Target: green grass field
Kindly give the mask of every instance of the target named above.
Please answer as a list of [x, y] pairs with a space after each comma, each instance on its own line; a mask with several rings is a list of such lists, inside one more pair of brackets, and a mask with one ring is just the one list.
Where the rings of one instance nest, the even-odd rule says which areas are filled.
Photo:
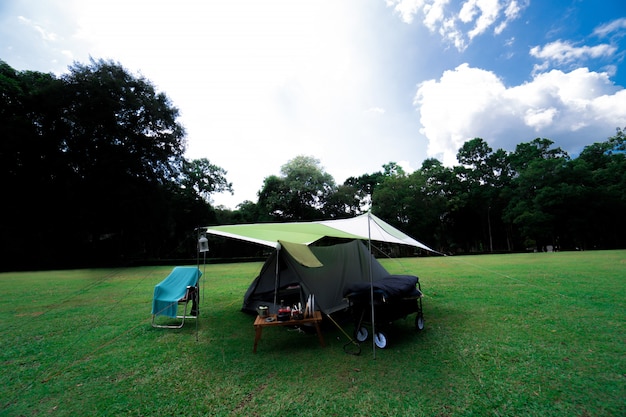
[[[252, 353], [254, 334], [253, 317], [239, 312], [245, 290], [260, 268], [261, 263], [206, 265], [198, 330], [193, 320], [180, 330], [153, 329], [149, 323], [153, 289], [170, 271], [171, 267], [7, 273], [0, 274], [2, 390], [0, 405], [1, 416], [469, 416], [626, 416], [626, 251], [598, 251], [382, 260], [389, 272], [418, 275], [424, 292], [425, 330], [414, 331], [414, 316], [394, 322], [388, 349], [372, 352], [371, 341], [365, 342], [360, 357], [344, 353], [345, 335], [330, 323], [323, 326], [327, 347], [321, 348], [314, 334], [302, 334], [283, 328], [265, 329], [256, 355]], [[344, 328], [352, 334], [349, 322]]]

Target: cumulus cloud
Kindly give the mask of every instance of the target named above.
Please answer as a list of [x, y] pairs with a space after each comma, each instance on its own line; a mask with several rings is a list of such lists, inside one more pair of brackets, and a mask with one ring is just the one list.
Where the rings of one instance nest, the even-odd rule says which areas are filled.
[[420, 114], [421, 132], [428, 140], [428, 156], [440, 158], [446, 165], [456, 164], [456, 153], [465, 141], [477, 137], [485, 139], [492, 147], [513, 150], [518, 143], [530, 141], [536, 137], [547, 137], [564, 149], [573, 153], [579, 151], [582, 146], [605, 139], [613, 133], [615, 128], [626, 125], [626, 90], [616, 87], [605, 73], [590, 72], [586, 67], [569, 72], [556, 70], [536, 75], [531, 81], [509, 88], [492, 72], [463, 64], [453, 70], [445, 71], [440, 78], [426, 81], [419, 85], [413, 102]]
[[518, 18], [522, 10], [528, 6], [528, 1], [506, 0], [465, 0], [453, 3], [449, 0], [387, 0], [387, 6], [392, 7], [405, 23], [412, 23], [418, 14], [422, 16], [422, 22], [430, 31], [439, 33], [443, 39], [451, 43], [459, 50], [464, 50], [472, 39], [485, 33], [493, 27], [493, 32], [497, 35], [503, 32], [509, 22]]

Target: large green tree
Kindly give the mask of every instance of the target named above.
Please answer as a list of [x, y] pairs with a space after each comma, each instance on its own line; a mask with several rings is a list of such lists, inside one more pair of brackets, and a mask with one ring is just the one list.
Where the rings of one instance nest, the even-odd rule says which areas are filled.
[[524, 247], [537, 247], [542, 248], [548, 245], [558, 245], [560, 234], [557, 226], [558, 214], [563, 206], [563, 193], [568, 183], [566, 172], [570, 158], [568, 154], [558, 147], [554, 147], [551, 140], [543, 138], [537, 138], [530, 142], [517, 145], [515, 152], [510, 156], [511, 164], [515, 174], [508, 193], [508, 203], [504, 211], [504, 219], [516, 227], [519, 232]]
[[[63, 83], [52, 75], [29, 71], [21, 72], [15, 70], [0, 60], [0, 123], [2, 130], [0, 137], [0, 181], [3, 198], [3, 213], [0, 225], [0, 251], [7, 268], [19, 265], [24, 258], [49, 257], [49, 250], [33, 252], [33, 248], [46, 241], [44, 230], [48, 224], [64, 225], [71, 222], [76, 213], [72, 206], [63, 211], [58, 204], [65, 200], [70, 192], [72, 171], [65, 162], [59, 144], [68, 131], [62, 120], [62, 110], [57, 99], [62, 96]], [[66, 239], [70, 239], [75, 234], [71, 231], [60, 235], [58, 242], [62, 245]], [[52, 251], [59, 246], [55, 244]]]
[[[185, 131], [178, 121], [178, 111], [165, 94], [157, 91], [150, 81], [132, 74], [113, 61], [92, 60], [87, 64], [76, 63], [61, 77], [29, 71], [17, 71], [0, 61], [0, 119], [4, 133], [0, 142], [0, 163], [5, 213], [0, 232], [0, 251], [18, 267], [52, 266], [123, 262], [172, 254], [185, 229], [189, 227], [187, 214], [191, 211], [196, 222], [206, 222], [214, 215], [207, 200], [210, 193], [230, 189], [224, 171], [205, 160], [187, 161], [184, 157]], [[30, 250], [34, 241], [47, 249], [34, 253]]]
[[376, 187], [381, 184], [381, 183], [384, 178], [384, 174], [380, 171], [370, 174], [364, 174], [357, 177], [350, 177], [346, 179], [343, 185], [349, 187], [354, 191], [356, 199], [359, 201], [359, 209], [363, 209], [367, 210], [371, 208], [372, 204], [372, 196]]
[[258, 203], [266, 219], [297, 220], [308, 220], [324, 218], [324, 210], [330, 197], [336, 192], [337, 188], [333, 177], [323, 170], [318, 159], [308, 156], [300, 155], [289, 161], [281, 167], [281, 176], [271, 176], [266, 178], [262, 188], [259, 192], [259, 198]]
[[81, 197], [77, 204], [82, 214], [78, 219], [82, 220], [81, 230], [87, 234], [84, 238], [96, 242], [109, 241], [110, 256], [157, 256], [164, 237], [159, 223], [171, 221], [171, 210], [165, 208], [168, 200], [166, 185], [178, 176], [184, 161], [185, 131], [177, 121], [179, 113], [164, 93], [157, 92], [154, 86], [143, 77], [136, 77], [120, 65], [109, 61], [93, 60], [88, 64], [74, 64], [62, 78], [65, 93], [62, 100], [63, 118], [68, 132], [59, 145], [74, 176], [74, 189]]
[[228, 182], [226, 178], [227, 172], [222, 168], [213, 164], [206, 158], [191, 160], [183, 160], [181, 172], [178, 182], [183, 188], [187, 190], [193, 195], [197, 195], [209, 201], [212, 194], [222, 192], [233, 192], [232, 183]]
[[491, 251], [502, 248], [508, 242], [506, 229], [500, 221], [505, 204], [503, 200], [502, 193], [510, 183], [513, 175], [510, 165], [509, 155], [501, 149], [494, 151], [483, 138], [475, 138], [464, 143], [457, 153], [457, 159], [461, 165], [454, 167], [456, 187], [452, 200], [451, 215], [457, 225], [454, 231], [462, 233], [466, 250]]
[[578, 157], [570, 162], [567, 173], [568, 184], [559, 221], [565, 236], [571, 240], [572, 245], [581, 248], [625, 247], [626, 243], [626, 219], [624, 215], [626, 211], [626, 136], [623, 130], [618, 128], [615, 136], [611, 137], [606, 142], [599, 142], [586, 146]]
[[373, 196], [372, 212], [410, 235], [433, 247], [440, 246], [436, 240], [436, 236], [440, 229], [440, 219], [439, 215], [444, 207], [442, 205], [443, 201], [437, 196], [429, 196], [427, 192], [427, 177], [419, 170], [407, 175], [403, 170], [392, 170], [384, 169], [384, 180], [375, 188]]

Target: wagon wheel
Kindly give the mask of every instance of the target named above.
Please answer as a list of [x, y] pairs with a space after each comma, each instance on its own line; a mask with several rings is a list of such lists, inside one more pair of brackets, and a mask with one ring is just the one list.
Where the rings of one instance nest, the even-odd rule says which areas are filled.
[[424, 329], [424, 318], [422, 313], [421, 312], [417, 314], [415, 321], [415, 327], [417, 331], [420, 331]]
[[354, 337], [358, 342], [362, 342], [366, 340], [369, 335], [367, 328], [366, 328], [362, 326], [362, 327], [355, 329], [354, 333]]
[[374, 336], [374, 340], [375, 344], [378, 348], [383, 349], [387, 346], [387, 337], [385, 333], [383, 332], [376, 332]]

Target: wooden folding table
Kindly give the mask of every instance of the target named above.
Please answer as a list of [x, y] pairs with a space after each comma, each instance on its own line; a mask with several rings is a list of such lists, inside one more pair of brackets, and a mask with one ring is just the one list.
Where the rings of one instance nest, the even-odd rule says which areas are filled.
[[322, 316], [320, 311], [315, 311], [313, 317], [309, 317], [298, 320], [278, 321], [275, 314], [268, 316], [274, 319], [270, 321], [265, 317], [257, 316], [254, 322], [255, 332], [255, 336], [253, 352], [256, 354], [258, 342], [261, 338], [263, 327], [282, 326], [296, 326], [308, 324], [314, 324], [321, 346], [324, 348], [325, 344], [319, 325], [322, 320]]

